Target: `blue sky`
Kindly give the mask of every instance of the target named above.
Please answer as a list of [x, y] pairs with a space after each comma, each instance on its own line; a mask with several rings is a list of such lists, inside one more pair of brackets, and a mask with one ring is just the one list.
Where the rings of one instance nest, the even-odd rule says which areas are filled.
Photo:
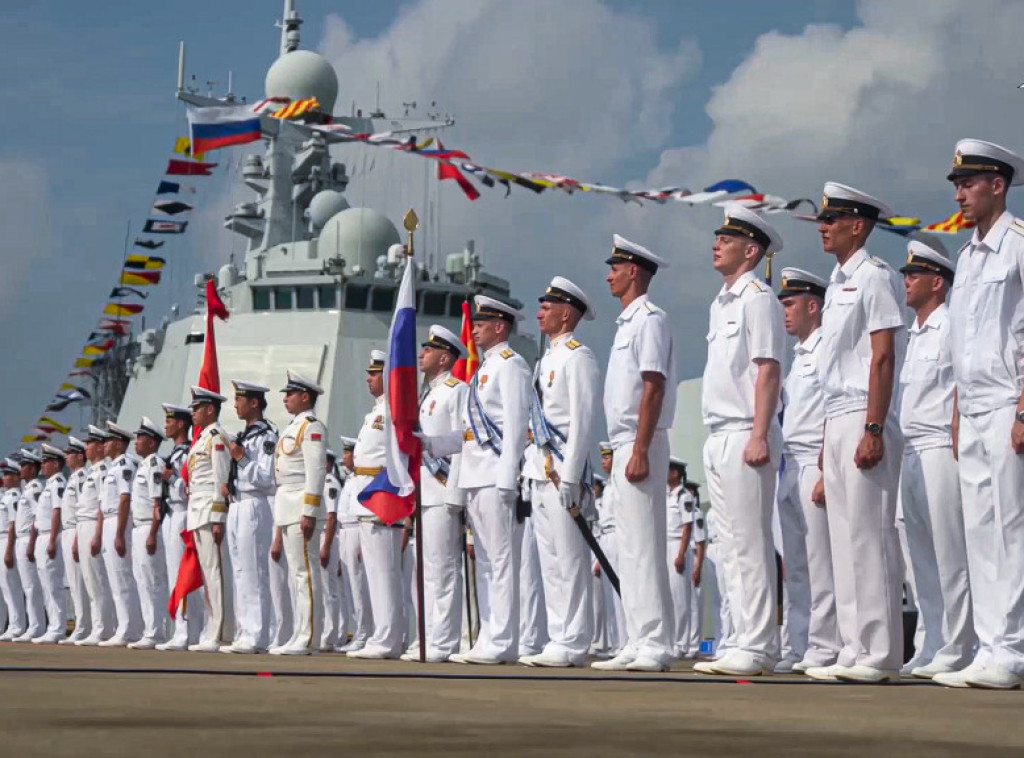
[[[422, 58], [397, 63], [393, 80], [382, 82], [384, 108], [394, 111], [403, 100], [439, 97], [438, 92], [414, 90], [426, 82], [453, 102], [459, 122], [446, 142], [472, 147], [473, 158], [506, 168], [576, 172], [581, 180], [664, 184], [685, 176], [695, 187], [728, 174], [775, 182], [764, 190], [817, 195], [824, 179], [850, 177], [923, 214], [942, 215], [951, 209], [947, 189], [934, 179], [961, 129], [1013, 145], [1021, 100], [1014, 90], [993, 110], [990, 89], [964, 85], [981, 76], [1001, 93], [1024, 69], [1010, 33], [1022, 7], [1007, 0], [979, 0], [991, 11], [965, 15], [968, 4], [954, 0], [819, 0], [801, 3], [574, 0], [561, 3], [439, 0], [356, 2], [299, 0], [304, 47], [323, 48], [339, 68], [341, 112], [350, 97], [371, 91], [374, 72], [409, 48], [408, 24], [423, 22]], [[12, 444], [33, 422], [75, 358], [116, 277], [128, 222], [142, 224], [175, 136], [184, 132], [184, 111], [173, 98], [178, 40], [187, 41], [189, 71], [221, 93], [232, 70], [236, 94], [259, 98], [266, 69], [277, 55], [279, 2], [185, 1], [171, 4], [8, 2], [0, 13], [0, 63], [8, 74], [0, 88], [9, 110], [0, 156], [0, 224], [7, 246], [0, 263], [0, 316], [5, 320], [4, 345], [19, 367], [0, 374], [0, 390], [13, 404], [0, 409], [0, 436]], [[699, 249], [716, 212], [623, 208], [608, 198], [482, 200], [470, 208], [455, 192], [445, 197], [450, 213], [450, 246], [477, 235], [498, 251], [520, 243], [504, 218], [528, 219], [539, 247], [601, 247], [612, 230], [628, 231], [657, 248]], [[448, 73], [463, 60], [494, 63], [477, 75], [499, 87], [511, 61], [487, 49], [471, 51], [476, 39], [544, 61], [530, 39], [544, 25], [582, 61], [536, 79], [537, 92], [508, 91], [512, 112], [498, 114], [493, 101], [462, 96], [466, 82], [452, 83]], [[171, 258], [163, 286], [150, 300], [150, 311], [161, 314], [172, 301], [189, 305], [191, 274], [238, 246], [226, 231], [217, 237], [213, 218], [207, 234], [188, 235], [165, 247]], [[708, 287], [716, 286], [705, 270], [700, 280], [666, 279], [666, 300], [674, 299], [677, 286], [690, 306], [676, 314], [692, 327], [679, 339], [698, 356], [683, 374], [699, 375]], [[545, 116], [527, 105], [555, 88], [559, 76], [570, 78], [580, 106]], [[604, 79], [621, 70], [628, 103], [643, 103], [643, 110], [601, 102]], [[814, 235], [788, 221], [779, 229], [791, 236], [813, 255]], [[205, 183], [207, 202], [227, 197], [227, 177], [220, 175]], [[524, 290], [543, 285], [539, 277], [521, 279], [499, 265], [496, 271]], [[491, 135], [497, 123], [525, 134], [523, 145]], [[601, 287], [599, 264], [582, 276], [587, 287]], [[453, 32], [470, 15], [476, 38]], [[575, 36], [597, 14], [592, 40]], [[899, 241], [884, 240], [879, 246], [898, 258]], [[982, 22], [997, 15], [1006, 21], [993, 31]], [[673, 60], [686, 63], [685, 76], [671, 70]], [[441, 49], [447, 70], [431, 57]], [[942, 56], [957, 55], [958, 69]]]

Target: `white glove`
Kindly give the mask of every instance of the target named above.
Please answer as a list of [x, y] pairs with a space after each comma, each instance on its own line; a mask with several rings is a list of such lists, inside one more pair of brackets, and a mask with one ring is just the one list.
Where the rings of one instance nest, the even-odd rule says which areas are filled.
[[432, 438], [421, 431], [414, 431], [413, 434], [417, 439], [419, 439], [422, 445], [423, 452], [432, 457], [433, 457], [432, 446]]
[[579, 496], [579, 486], [562, 480], [559, 485], [558, 492], [560, 502], [563, 507], [568, 511], [578, 504]]
[[497, 492], [498, 492], [499, 503], [503, 506], [513, 511], [515, 510], [518, 492], [513, 489], [506, 489], [498, 488]]

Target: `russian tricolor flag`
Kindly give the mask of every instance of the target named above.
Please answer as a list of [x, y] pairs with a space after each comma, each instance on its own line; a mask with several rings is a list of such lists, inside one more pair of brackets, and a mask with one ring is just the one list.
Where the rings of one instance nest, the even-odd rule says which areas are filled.
[[191, 136], [191, 149], [193, 154], [203, 153], [224, 147], [249, 143], [259, 140], [261, 136], [260, 118], [250, 105], [234, 105], [197, 108], [189, 105], [188, 114]]
[[408, 259], [397, 298], [397, 305], [389, 333], [387, 355], [384, 372], [385, 384], [385, 427], [387, 435], [386, 466], [356, 498], [386, 524], [392, 524], [414, 513], [421, 460], [421, 441], [413, 434], [418, 424], [418, 380], [416, 334], [416, 316], [413, 261]]

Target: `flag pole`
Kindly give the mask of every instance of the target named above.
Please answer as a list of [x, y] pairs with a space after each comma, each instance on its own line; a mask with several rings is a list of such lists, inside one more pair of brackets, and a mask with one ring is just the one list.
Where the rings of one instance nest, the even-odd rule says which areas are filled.
[[[416, 573], [417, 627], [419, 642], [419, 659], [422, 664], [426, 662], [425, 594], [424, 585], [423, 542], [424, 535], [422, 517], [421, 483], [417, 475], [416, 484], [416, 506], [414, 514]], [[406, 265], [413, 266], [414, 244], [413, 239], [415, 231], [418, 227], [418, 219], [414, 210], [410, 209], [404, 216], [403, 223], [408, 235], [408, 240], [405, 252], [407, 257]]]

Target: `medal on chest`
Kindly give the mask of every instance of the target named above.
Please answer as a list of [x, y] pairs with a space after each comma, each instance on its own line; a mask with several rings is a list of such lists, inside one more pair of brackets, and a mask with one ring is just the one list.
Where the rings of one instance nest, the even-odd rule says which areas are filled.
[[384, 422], [383, 415], [379, 415], [374, 418], [372, 424], [372, 428], [376, 430], [383, 430], [384, 427], [383, 420]]
[[435, 408], [436, 406], [436, 400], [432, 400], [428, 408], [428, 416], [432, 416]]
[[488, 375], [482, 375], [481, 374], [479, 383], [482, 388], [485, 384], [486, 384], [488, 379]]
[[548, 388], [552, 387], [554, 379], [555, 379], [555, 372], [553, 369], [549, 374], [547, 385]]

